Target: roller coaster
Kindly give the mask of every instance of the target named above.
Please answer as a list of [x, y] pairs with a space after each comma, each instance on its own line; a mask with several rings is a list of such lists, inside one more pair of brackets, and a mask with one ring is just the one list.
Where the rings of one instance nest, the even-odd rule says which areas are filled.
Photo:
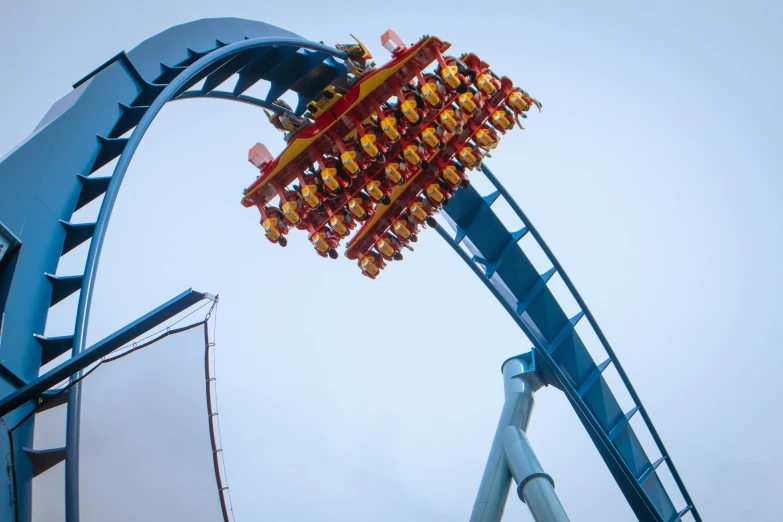
[[[338, 258], [337, 245], [360, 222], [344, 253], [358, 262], [363, 274], [375, 278], [388, 261], [400, 261], [401, 251], [417, 239], [418, 226], [434, 228], [483, 283], [530, 340], [533, 350], [503, 364], [506, 404], [470, 521], [500, 521], [512, 477], [537, 520], [567, 521], [553, 491], [552, 480], [539, 466], [524, 435], [533, 390], [547, 384], [563, 391], [637, 518], [645, 522], [675, 522], [687, 515], [700, 522], [700, 515], [637, 393], [592, 313], [535, 227], [487, 165], [483, 155], [538, 101], [504, 77], [499, 77], [476, 55], [445, 56], [449, 43], [428, 35], [408, 47], [391, 31], [381, 38], [392, 59], [386, 66], [375, 66], [362, 43], [331, 47], [264, 23], [237, 19], [206, 19], [173, 27], [115, 56], [73, 85], [73, 91], [54, 104], [30, 136], [0, 161], [0, 340], [3, 357], [0, 366], [0, 413], [9, 425], [24, 419], [32, 405], [47, 401], [48, 387], [39, 376], [40, 367], [69, 352], [74, 361], [87, 354], [86, 337], [96, 273], [112, 210], [133, 155], [158, 112], [169, 101], [212, 97], [262, 107], [273, 125], [285, 133], [285, 150], [276, 158], [260, 143], [251, 149], [249, 159], [261, 172], [244, 193], [241, 204], [259, 209], [262, 227], [258, 235], [284, 246], [288, 227], [302, 228], [320, 256]], [[79, 453], [80, 387], [77, 383], [49, 407], [67, 407], [66, 446], [33, 451], [34, 416], [16, 432], [23, 444], [2, 447], [13, 459], [14, 488], [0, 488], [1, 501], [0, 520], [32, 520], [32, 478], [64, 460], [67, 522], [79, 521]], [[49, 308], [79, 291], [73, 335], [51, 337], [44, 336]], [[60, 257], [89, 240], [89, 248], [83, 274], [65, 277], [55, 275]], [[569, 318], [547, 284], [558, 273], [581, 310]], [[533, 238], [545, 253], [552, 268], [539, 274], [519, 244], [524, 237]], [[602, 373], [613, 365], [634, 405], [624, 412]], [[600, 342], [606, 357], [594, 360], [575, 327], [584, 320]], [[503, 199], [524, 224], [520, 230], [508, 230], [492, 207]], [[71, 223], [73, 213], [102, 195], [98, 219], [93, 223]], [[480, 194], [465, 173], [471, 169], [495, 188], [490, 194]], [[638, 429], [654, 441], [659, 457], [653, 460], [639, 442]], [[265, 99], [249, 96], [246, 91], [262, 80], [271, 85]], [[677, 491], [666, 489], [659, 476], [660, 466], [667, 466]], [[296, 108], [280, 101], [289, 91], [297, 96]], [[234, 75], [238, 78], [232, 91], [217, 90]], [[74, 374], [66, 362], [54, 377]], [[98, 172], [116, 159], [111, 175]], [[685, 500], [675, 507], [673, 493]]]

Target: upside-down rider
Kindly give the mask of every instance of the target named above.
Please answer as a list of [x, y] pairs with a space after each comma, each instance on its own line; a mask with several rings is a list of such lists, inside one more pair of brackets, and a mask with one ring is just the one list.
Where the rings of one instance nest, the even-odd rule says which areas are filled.
[[377, 250], [386, 261], [393, 261], [391, 260], [399, 261], [403, 260], [403, 256], [401, 252], [403, 244], [390, 234], [384, 234], [376, 243]]
[[382, 164], [386, 163], [386, 154], [389, 149], [389, 144], [385, 135], [381, 130], [380, 125], [368, 117], [362, 124], [363, 135], [359, 140], [360, 146], [367, 160]]
[[326, 258], [337, 259], [338, 255], [337, 249], [339, 246], [340, 236], [336, 234], [326, 225], [323, 230], [315, 233], [309, 238], [314, 247], [316, 252], [322, 257]]
[[462, 94], [468, 91], [468, 78], [471, 85], [476, 81], [477, 74], [463, 62], [457, 58], [452, 56], [445, 56], [444, 59], [447, 67], [456, 67], [456, 76], [448, 72], [444, 73], [442, 68], [439, 72], [448, 90]]
[[289, 224], [294, 226], [300, 230], [307, 230], [307, 222], [311, 209], [305, 204], [301, 194], [293, 190], [286, 189], [281, 197], [280, 208], [282, 215]]
[[403, 245], [407, 245], [412, 242], [417, 242], [419, 230], [417, 225], [409, 220], [404, 214], [403, 216], [392, 224], [392, 229], [396, 237]]
[[415, 226], [422, 226], [426, 225], [432, 228], [436, 227], [437, 223], [433, 216], [437, 211], [426, 198], [418, 198], [408, 206], [406, 215], [407, 219]]
[[266, 206], [262, 215], [261, 224], [265, 232], [265, 237], [272, 243], [278, 244], [282, 247], [287, 246], [287, 240], [285, 235], [288, 235], [289, 227], [281, 212], [277, 207], [271, 206]]
[[452, 162], [445, 166], [439, 171], [438, 178], [441, 182], [447, 184], [452, 190], [456, 190], [459, 188], [466, 188], [470, 186], [470, 182], [465, 171], [465, 167], [459, 162], [452, 161]]
[[329, 223], [333, 232], [344, 238], [350, 235], [350, 231], [354, 229], [356, 225], [356, 223], [351, 213], [347, 209], [343, 208], [342, 210], [337, 212], [330, 218]]
[[324, 203], [328, 196], [324, 193], [323, 186], [323, 180], [319, 177], [310, 172], [305, 172], [303, 176], [303, 182], [302, 186], [294, 186], [294, 189], [305, 203], [312, 209], [315, 209], [321, 212], [325, 210]]
[[345, 188], [349, 187], [352, 181], [345, 171], [341, 162], [338, 160], [329, 156], [321, 158], [320, 164], [320, 169], [316, 174], [323, 182], [324, 193], [333, 198], [342, 195]]
[[398, 121], [403, 121], [409, 127], [415, 128], [419, 127], [427, 116], [427, 108], [424, 99], [413, 83], [403, 86], [400, 92], [403, 98], [398, 100], [398, 104], [395, 107], [395, 115]]
[[369, 221], [375, 213], [375, 209], [371, 202], [371, 198], [363, 191], [358, 194], [358, 196], [351, 199], [346, 203], [346, 210], [351, 213], [353, 217], [361, 221]]
[[362, 274], [374, 280], [380, 272], [382, 270], [387, 266], [381, 255], [373, 250], [371, 250], [358, 260], [358, 266], [362, 269]]
[[418, 91], [432, 109], [438, 110], [442, 108], [444, 101], [448, 96], [448, 92], [445, 86], [439, 77], [432, 73], [423, 73], [419, 78]]

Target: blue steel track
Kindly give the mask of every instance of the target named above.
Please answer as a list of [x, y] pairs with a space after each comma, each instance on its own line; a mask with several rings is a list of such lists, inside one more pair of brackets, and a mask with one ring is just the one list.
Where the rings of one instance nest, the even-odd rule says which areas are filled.
[[[31, 135], [0, 161], [0, 221], [23, 242], [21, 247], [9, 253], [0, 265], [0, 309], [3, 319], [0, 335], [0, 396], [7, 396], [38, 376], [40, 366], [69, 351], [74, 357], [84, 351], [93, 285], [110, 216], [123, 179], [138, 144], [164, 104], [173, 100], [200, 97], [227, 99], [266, 108], [287, 91], [296, 92], [300, 100], [294, 112], [298, 113], [334, 79], [346, 73], [343, 53], [268, 24], [240, 19], [207, 19], [177, 26], [152, 37], [127, 53], [120, 53], [75, 85], [73, 91], [56, 103]], [[545, 381], [564, 392], [640, 522], [675, 522], [688, 512], [699, 522], [700, 517], [666, 449], [608, 341], [570, 279], [524, 213], [486, 165], [481, 170], [496, 190], [483, 197], [472, 187], [458, 191], [443, 214], [456, 233], [452, 235], [439, 225], [438, 232], [484, 283], [532, 342], [536, 359]], [[80, 390], [78, 383], [68, 391], [66, 447], [31, 451], [34, 417], [15, 432], [14, 457], [17, 487], [0, 488], [0, 502], [9, 509], [0, 511], [0, 521], [31, 521], [32, 477], [63, 460], [66, 464], [66, 521], [79, 521], [78, 471]], [[78, 291], [79, 295], [73, 335], [53, 338], [43, 337], [49, 308]], [[66, 277], [55, 275], [59, 258], [88, 239], [90, 243], [84, 274]], [[582, 311], [568, 318], [546, 283], [558, 273]], [[630, 411], [623, 411], [601, 373], [613, 364], [635, 405]], [[528, 234], [536, 240], [553, 267], [540, 275], [518, 243]], [[587, 320], [607, 355], [596, 365], [575, 328], [580, 320]], [[525, 225], [521, 230], [510, 232], [491, 208], [502, 196]], [[73, 212], [103, 194], [103, 199], [96, 223], [71, 224]], [[635, 414], [642, 418], [641, 426], [655, 442], [659, 457], [653, 462], [643, 449], [630, 422]], [[665, 463], [686, 505], [675, 507], [656, 470]], [[271, 84], [265, 100], [242, 94], [261, 79]], [[3, 418], [8, 426], [17, 423], [33, 406], [28, 404]], [[215, 90], [234, 74], [239, 77], [232, 92]], [[92, 174], [118, 158], [111, 177]], [[203, 80], [200, 90], [191, 88]]]

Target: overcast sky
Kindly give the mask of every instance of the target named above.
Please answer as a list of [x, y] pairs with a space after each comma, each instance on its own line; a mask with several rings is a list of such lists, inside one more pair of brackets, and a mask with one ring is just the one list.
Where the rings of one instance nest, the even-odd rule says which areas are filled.
[[[455, 52], [474, 51], [544, 103], [544, 113], [531, 115], [526, 130], [505, 136], [489, 163], [547, 240], [598, 319], [639, 393], [705, 520], [783, 520], [778, 494], [781, 462], [779, 378], [782, 360], [779, 338], [782, 199], [780, 101], [783, 12], [780, 2], [660, 2], [436, 3], [420, 10], [391, 3], [326, 4], [309, 0], [290, 4], [243, 1], [0, 2], [0, 155], [20, 142], [71, 85], [110, 57], [175, 24], [206, 17], [232, 16], [265, 21], [329, 44], [349, 41], [351, 32], [368, 44], [380, 63], [388, 59], [377, 37], [391, 27], [410, 43], [427, 32], [451, 41]], [[192, 100], [168, 104], [144, 138], [129, 171], [112, 218], [95, 293], [90, 338], [95, 341], [189, 287], [221, 294], [217, 345], [223, 439], [237, 521], [451, 521], [468, 519], [502, 403], [501, 362], [531, 346], [483, 285], [432, 231], [424, 232], [414, 252], [372, 282], [351, 261], [319, 259], [302, 234], [292, 234], [286, 250], [269, 244], [262, 236], [256, 212], [239, 206], [241, 191], [257, 174], [246, 161], [248, 148], [260, 140], [277, 153], [284, 145], [257, 108], [215, 100]], [[529, 436], [573, 521], [632, 520], [629, 508], [562, 393], [550, 388], [539, 391]], [[75, 298], [54, 309], [47, 334], [71, 334]], [[83, 245], [63, 259], [58, 274], [79, 274], [87, 251]], [[525, 508], [512, 497], [505, 520], [531, 520]], [[86, 222], [98, 212], [94, 203], [73, 219]]]

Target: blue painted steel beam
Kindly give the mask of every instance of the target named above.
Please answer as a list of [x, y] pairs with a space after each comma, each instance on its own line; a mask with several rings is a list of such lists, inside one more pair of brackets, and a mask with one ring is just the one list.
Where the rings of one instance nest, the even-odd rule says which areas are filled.
[[66, 447], [53, 448], [41, 450], [24, 447], [23, 450], [26, 453], [32, 464], [33, 476], [37, 476], [63, 461], [66, 455]]
[[574, 331], [576, 325], [584, 315], [584, 312], [580, 311], [568, 321], [549, 346], [548, 352], [552, 355], [558, 350], [566, 340]]
[[78, 174], [77, 177], [81, 183], [82, 187], [74, 210], [78, 210], [105, 193], [110, 181], [110, 176], [103, 176], [91, 177]]
[[582, 397], [591, 389], [593, 385], [599, 382], [599, 378], [603, 372], [609, 365], [613, 360], [609, 358], [604, 361], [604, 362], [597, 366], [593, 373], [590, 375], [584, 383], [582, 383], [578, 389], [578, 394]]
[[648, 469], [644, 471], [642, 475], [639, 478], [639, 483], [643, 485], [648, 478], [652, 476], [654, 471], [665, 461], [668, 460], [668, 456], [662, 456], [656, 461], [650, 465]]
[[52, 291], [50, 303], [50, 306], [53, 306], [81, 289], [83, 282], [83, 275], [67, 276], [59, 276], [48, 273], [44, 275], [48, 278], [52, 285]]
[[0, 362], [0, 376], [1, 376], [10, 383], [17, 388], [22, 387], [27, 384], [27, 381], [18, 375], [12, 370]]
[[123, 51], [121, 51], [71, 86], [75, 89], [78, 88], [117, 62], [121, 63], [130, 69], [134, 73], [135, 79], [141, 83], [146, 83], [143, 77], [137, 74], [134, 67], [127, 54]]
[[59, 220], [66, 232], [63, 250], [63, 254], [67, 253], [86, 241], [91, 238], [95, 227], [95, 223], [72, 223], [61, 220]]
[[12, 394], [0, 399], [0, 418], [29, 401], [35, 401], [52, 387], [68, 378], [139, 336], [206, 298], [205, 294], [189, 289], [145, 315], [64, 362], [35, 380], [27, 384]]
[[42, 350], [41, 365], [44, 365], [58, 357], [67, 351], [71, 350], [73, 346], [74, 335], [54, 337], [47, 337], [36, 334], [35, 337], [41, 346]]
[[118, 138], [137, 125], [144, 113], [148, 107], [144, 106], [129, 106], [123, 103], [119, 103], [121, 114], [120, 118], [108, 138]]
[[520, 315], [525, 312], [531, 303], [535, 301], [547, 286], [548, 282], [556, 272], [556, 268], [553, 267], [539, 277], [541, 278], [531, 288], [523, 299], [517, 303], [516, 310], [516, 314]]
[[68, 395], [64, 393], [60, 393], [56, 391], [49, 390], [42, 394], [42, 400], [37, 411], [39, 413], [61, 406], [67, 403]]
[[152, 82], [158, 84], [166, 84], [171, 82], [176, 76], [188, 67], [183, 65], [171, 67], [165, 64], [161, 63], [161, 74]]
[[265, 49], [265, 52], [257, 57], [250, 63], [240, 70], [238, 79], [233, 91], [236, 94], [241, 94], [254, 85], [263, 79], [268, 79], [268, 73], [276, 67], [280, 63], [296, 53], [296, 49], [291, 47], [282, 47], [272, 46]]
[[632, 417], [636, 414], [639, 409], [639, 405], [635, 406], [621, 418], [619, 422], [608, 432], [608, 439], [614, 441], [625, 427], [629, 424]]
[[96, 136], [101, 145], [98, 154], [92, 167], [90, 173], [94, 172], [121, 155], [127, 143], [128, 138], [110, 138], [102, 136]]

